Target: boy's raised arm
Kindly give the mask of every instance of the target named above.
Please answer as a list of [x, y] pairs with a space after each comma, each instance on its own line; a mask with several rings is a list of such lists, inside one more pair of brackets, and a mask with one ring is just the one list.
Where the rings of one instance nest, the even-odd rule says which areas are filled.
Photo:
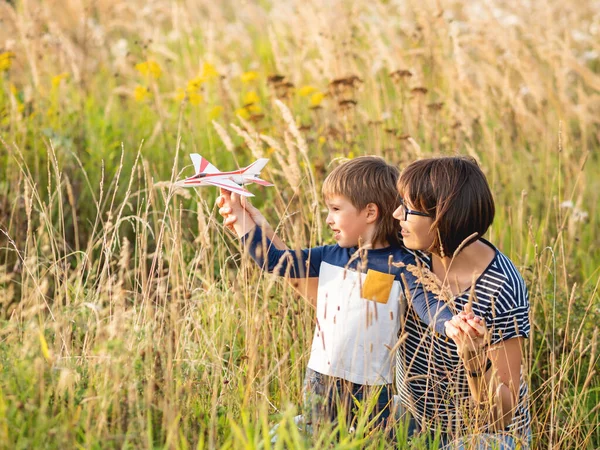
[[[307, 273], [304, 258], [289, 250], [287, 246], [275, 233], [273, 229], [258, 209], [249, 202], [225, 190], [221, 190], [221, 195], [217, 200], [219, 212], [224, 218], [224, 225], [233, 231], [249, 245], [250, 254], [259, 265], [271, 272], [278, 264], [282, 275], [288, 270], [284, 259], [288, 254], [292, 256], [293, 273], [287, 279], [288, 283], [303, 297], [309, 301], [312, 305], [316, 306], [318, 282], [318, 276], [311, 276]], [[265, 267], [265, 256], [268, 260]]]

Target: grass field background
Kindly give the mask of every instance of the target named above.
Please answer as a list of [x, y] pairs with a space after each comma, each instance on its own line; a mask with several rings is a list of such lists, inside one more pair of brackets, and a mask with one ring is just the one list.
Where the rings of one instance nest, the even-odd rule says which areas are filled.
[[[600, 390], [598, 344], [600, 261], [600, 3], [596, 1], [439, 0], [269, 1], [155, 0], [17, 0], [0, 4], [0, 447], [11, 448], [386, 448], [385, 438], [360, 426], [353, 435], [336, 429], [308, 440], [290, 424], [297, 411], [313, 328], [312, 309], [277, 279], [260, 273], [222, 226], [214, 204], [217, 189], [175, 190], [169, 182], [193, 173], [188, 154], [197, 151], [223, 171], [247, 164], [259, 157], [271, 158], [263, 174], [276, 188], [251, 187], [258, 205], [290, 246], [307, 246], [334, 242], [324, 223], [320, 184], [338, 159], [374, 153], [401, 167], [418, 158], [433, 154], [466, 154], [477, 158], [489, 178], [498, 210], [489, 237], [521, 269], [530, 291], [532, 330], [525, 353], [530, 384], [534, 448], [591, 449], [600, 447]], [[270, 445], [268, 431], [281, 422], [278, 443]]]

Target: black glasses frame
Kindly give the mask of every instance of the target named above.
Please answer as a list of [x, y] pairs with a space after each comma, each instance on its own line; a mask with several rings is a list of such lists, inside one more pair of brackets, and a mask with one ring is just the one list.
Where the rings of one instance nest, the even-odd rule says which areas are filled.
[[406, 221], [408, 220], [408, 215], [415, 215], [425, 217], [433, 217], [429, 214], [418, 211], [410, 209], [405, 204], [403, 199], [400, 199], [400, 205], [402, 208], [404, 212], [404, 216], [403, 220]]

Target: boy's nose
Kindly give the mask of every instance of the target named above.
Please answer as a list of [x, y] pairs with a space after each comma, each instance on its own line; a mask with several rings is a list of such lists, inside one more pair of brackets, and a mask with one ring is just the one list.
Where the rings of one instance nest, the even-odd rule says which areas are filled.
[[396, 208], [392, 215], [394, 219], [400, 220], [402, 216], [401, 213], [402, 206], [398, 206], [400, 207]]
[[328, 214], [326, 218], [326, 224], [328, 225], [332, 225], [333, 223], [333, 219], [332, 219], [330, 214]]

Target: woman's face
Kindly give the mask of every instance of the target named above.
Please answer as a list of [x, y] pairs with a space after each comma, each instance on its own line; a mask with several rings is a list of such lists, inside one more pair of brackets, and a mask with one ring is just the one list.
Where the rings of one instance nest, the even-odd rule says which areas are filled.
[[431, 217], [427, 217], [420, 215], [416, 215], [415, 212], [422, 212], [415, 209], [408, 200], [402, 200], [401, 205], [393, 212], [393, 217], [400, 221], [401, 231], [405, 247], [412, 250], [426, 250], [430, 248], [434, 241], [434, 232], [430, 230], [433, 220]]

